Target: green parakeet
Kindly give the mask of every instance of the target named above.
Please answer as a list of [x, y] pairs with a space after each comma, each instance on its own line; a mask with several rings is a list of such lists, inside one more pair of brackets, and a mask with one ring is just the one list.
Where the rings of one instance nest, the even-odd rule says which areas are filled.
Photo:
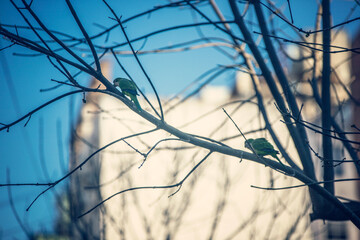
[[[245, 142], [245, 147], [253, 151], [259, 156], [263, 157], [264, 156], [269, 155], [276, 159], [283, 165], [279, 158], [276, 155], [280, 153], [276, 150], [274, 148], [265, 138], [258, 138], [256, 139], [249, 139], [246, 141]], [[251, 144], [252, 148], [250, 146]]]
[[136, 86], [134, 82], [128, 79], [124, 78], [116, 78], [113, 82], [114, 86], [116, 87], [120, 87], [121, 90], [123, 94], [129, 96], [130, 98], [134, 103], [139, 111], [142, 111], [142, 109], [138, 101], [136, 96], [139, 95], [137, 92]]

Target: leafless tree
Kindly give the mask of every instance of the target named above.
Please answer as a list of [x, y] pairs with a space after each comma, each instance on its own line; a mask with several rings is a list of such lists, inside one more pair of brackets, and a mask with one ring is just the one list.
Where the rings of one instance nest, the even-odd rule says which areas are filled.
[[[229, 0], [225, 6], [231, 10], [225, 13], [214, 0], [195, 0], [170, 1], [125, 19], [121, 17], [121, 9], [116, 9], [113, 2], [102, 0], [107, 12], [100, 13], [112, 20], [114, 24], [93, 35], [86, 28], [89, 22], [96, 21], [96, 16], [81, 18], [70, 0], [65, 1], [69, 11], [82, 35], [80, 37], [48, 28], [46, 19], [41, 19], [33, 7], [37, 1], [22, 1], [17, 3], [10, 0], [24, 22], [23, 26], [0, 23], [0, 33], [8, 44], [0, 51], [10, 51], [14, 45], [33, 51], [31, 54], [18, 54], [32, 57], [45, 56], [56, 70], [61, 73], [63, 80], [52, 80], [57, 87], [70, 86], [72, 90], [54, 98], [10, 123], [1, 123], [0, 131], [4, 134], [17, 124], [28, 123], [34, 114], [53, 103], [75, 94], [83, 94], [83, 102], [91, 106], [91, 114], [109, 117], [123, 123], [113, 111], [106, 109], [97, 102], [97, 97], [108, 95], [136, 114], [144, 126], [153, 126], [143, 131], [139, 130], [103, 145], [74, 131], [73, 139], [88, 147], [86, 156], [79, 154], [75, 146], [71, 151], [73, 155], [69, 170], [61, 178], [42, 183], [2, 183], [1, 187], [13, 187], [27, 185], [42, 189], [27, 210], [41, 197], [67, 179], [77, 182], [78, 173], [86, 165], [93, 164], [95, 169], [101, 166], [100, 153], [120, 154], [111, 147], [120, 142], [128, 146], [127, 150], [119, 153], [140, 156], [143, 164], [150, 165], [149, 156], [162, 151], [173, 151], [173, 168], [167, 185], [134, 186], [132, 178], [126, 174], [137, 166], [131, 158], [122, 164], [121, 171], [115, 180], [122, 178], [124, 188], [110, 196], [101, 196], [99, 172], [83, 186], [95, 190], [88, 195], [99, 201], [93, 206], [79, 206], [65, 206], [62, 195], [58, 195], [60, 209], [66, 212], [77, 208], [82, 209], [69, 215], [82, 238], [99, 237], [101, 232], [90, 233], [89, 222], [94, 216], [97, 207], [106, 216], [105, 202], [114, 197], [122, 198], [122, 209], [127, 209], [130, 195], [149, 239], [155, 239], [153, 226], [138, 203], [140, 191], [162, 191], [171, 196], [181, 193], [182, 205], [174, 205], [170, 201], [162, 213], [162, 225], [167, 239], [173, 238], [182, 222], [196, 185], [206, 170], [204, 163], [215, 154], [218, 158], [231, 157], [256, 163], [258, 168], [269, 169], [269, 187], [264, 188], [272, 193], [279, 189], [272, 184], [277, 175], [299, 180], [304, 184], [284, 187], [288, 189], [299, 187], [307, 188], [312, 208], [311, 221], [318, 220], [350, 221], [360, 229], [360, 202], [353, 200], [346, 200], [336, 195], [335, 174], [336, 167], [350, 163], [360, 175], [360, 168], [357, 150], [360, 142], [352, 137], [360, 134], [358, 127], [344, 120], [344, 104], [359, 106], [359, 102], [349, 89], [349, 83], [344, 83], [330, 57], [340, 52], [359, 54], [359, 49], [332, 45], [332, 38], [347, 24], [357, 23], [360, 19], [349, 16], [343, 22], [332, 25], [329, 0], [313, 5], [319, 12], [313, 30], [305, 30], [293, 21], [291, 1], [279, 6], [271, 1], [241, 1]], [[248, 75], [250, 84], [244, 91], [252, 93], [250, 97], [241, 97], [238, 92], [227, 102], [202, 115], [194, 116], [192, 121], [183, 125], [192, 124], [200, 119], [211, 121], [212, 112], [222, 113], [223, 120], [204, 136], [182, 131], [183, 127], [174, 127], [166, 121], [170, 112], [181, 111], [183, 105], [212, 82], [222, 77], [224, 73], [242, 73]], [[151, 71], [151, 67], [143, 63], [143, 56], [155, 57], [161, 54], [179, 54], [198, 49], [215, 52], [227, 60], [205, 72], [171, 98], [162, 98], [157, 89], [158, 84]], [[147, 16], [161, 14], [174, 9], [192, 13], [195, 21], [150, 32], [133, 39], [130, 34], [137, 30], [127, 27], [134, 21], [145, 21]], [[105, 77], [101, 62], [105, 56], [110, 56], [124, 76], [134, 82], [144, 103], [142, 112]], [[226, 170], [226, 162], [220, 160], [218, 168], [220, 177], [218, 198], [214, 207], [207, 238], [214, 239], [225, 208], [228, 204], [227, 196], [234, 193], [230, 190], [232, 180]], [[275, 144], [285, 164], [228, 143], [232, 140], [247, 140], [254, 132], [268, 137]], [[195, 29], [199, 35], [188, 41], [147, 49], [147, 41], [161, 34], [180, 33], [185, 29]], [[245, 133], [235, 117], [239, 109], [249, 105], [256, 109], [260, 128]], [[224, 237], [230, 239], [260, 216], [262, 209], [252, 209], [253, 214], [247, 219], [239, 223], [235, 231]], [[145, 81], [139, 81], [123, 63], [125, 57], [134, 59]], [[274, 107], [289, 139], [281, 139], [279, 131], [268, 112]], [[283, 192], [281, 208], [273, 210], [272, 223], [279, 218], [284, 207], [294, 198], [303, 196], [291, 196]], [[151, 145], [143, 138], [159, 131], [168, 133], [172, 137], [165, 137]], [[108, 216], [119, 236], [127, 237], [126, 230], [115, 220]], [[226, 125], [233, 128], [233, 134], [219, 139], [216, 134]], [[84, 198], [81, 188], [74, 191], [70, 188], [67, 192], [72, 199]], [[310, 105], [318, 110], [318, 121], [305, 115]], [[183, 175], [185, 167], [179, 165], [184, 156], [192, 161], [191, 168]], [[77, 80], [80, 73], [95, 79], [92, 85]], [[289, 45], [299, 48], [300, 56], [294, 57], [286, 50]], [[308, 65], [299, 71], [297, 77], [290, 70], [290, 66]], [[295, 230], [298, 219], [287, 228], [287, 239]], [[317, 132], [321, 138], [318, 150], [315, 139], [308, 136]], [[142, 141], [142, 148], [136, 147], [131, 143], [132, 138]], [[338, 156], [334, 146], [338, 146], [345, 150], [343, 156]], [[121, 33], [123, 42], [112, 38], [116, 31]], [[346, 103], [338, 97], [338, 91], [345, 91]], [[294, 32], [297, 38], [288, 36], [284, 30]], [[273, 229], [270, 224], [266, 231], [269, 238]], [[351, 61], [350, 57], [339, 64], [347, 64]], [[351, 182], [358, 180], [353, 178], [340, 180]], [[306, 213], [310, 206], [306, 204], [302, 211]], [[295, 150], [290, 153], [288, 145], [293, 145]], [[359, 6], [359, 1], [354, 1], [354, 9]], [[121, 221], [126, 221], [127, 216], [124, 212]], [[305, 86], [309, 91], [301, 91]], [[178, 142], [175, 147], [170, 142]], [[140, 40], [144, 44], [138, 47]], [[173, 76], [167, 76], [169, 82]], [[260, 206], [263, 200], [258, 199]], [[344, 158], [350, 156], [350, 161]]]

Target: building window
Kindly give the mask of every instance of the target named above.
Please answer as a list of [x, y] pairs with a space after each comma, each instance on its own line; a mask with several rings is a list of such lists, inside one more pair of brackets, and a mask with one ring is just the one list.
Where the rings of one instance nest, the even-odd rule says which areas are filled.
[[344, 240], [348, 239], [346, 224], [345, 222], [329, 222], [327, 225], [327, 239], [330, 240]]

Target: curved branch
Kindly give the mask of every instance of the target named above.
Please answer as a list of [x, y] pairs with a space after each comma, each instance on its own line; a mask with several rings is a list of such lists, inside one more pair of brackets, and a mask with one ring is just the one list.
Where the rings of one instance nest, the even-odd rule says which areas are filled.
[[118, 142], [122, 141], [126, 139], [145, 134], [158, 130], [157, 128], [150, 130], [139, 133], [133, 134], [116, 140], [109, 143], [102, 147], [98, 149], [86, 158], [84, 161], [61, 178], [54, 182], [47, 188], [37, 195], [37, 196], [31, 203], [27, 208], [26, 211], [28, 211], [37, 200], [38, 198], [51, 189], [64, 180], [70, 176], [76, 171], [84, 166], [93, 156], [110, 146]]
[[[110, 196], [99, 203], [84, 213], [77, 217], [80, 218], [86, 215], [94, 210], [101, 205], [105, 203], [105, 202], [118, 195], [126, 192], [144, 189], [166, 189], [178, 187], [181, 187], [182, 185], [189, 176], [212, 154], [211, 150], [203, 159], [192, 168], [182, 180], [176, 183], [171, 185], [155, 186], [151, 186], [135, 187], [126, 189], [116, 193]], [[173, 195], [179, 191], [179, 188], [178, 190], [169, 196], [169, 197]]]
[[14, 125], [29, 117], [33, 116], [32, 115], [48, 105], [61, 99], [65, 97], [73, 94], [80, 93], [84, 92], [84, 90], [78, 90], [70, 92], [69, 92], [59, 96], [41, 105], [23, 116], [16, 120], [8, 124], [1, 124], [5, 126], [0, 127], [0, 131], [7, 129], [7, 130]]

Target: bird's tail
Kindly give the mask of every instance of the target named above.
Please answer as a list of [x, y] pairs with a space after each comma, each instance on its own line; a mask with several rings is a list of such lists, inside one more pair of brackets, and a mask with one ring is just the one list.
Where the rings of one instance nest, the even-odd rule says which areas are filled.
[[137, 108], [141, 113], [142, 109], [138, 101], [136, 96], [132, 97], [131, 98], [135, 104]]
[[271, 156], [277, 159], [280, 164], [284, 167], [286, 166], [281, 162], [281, 161], [276, 154], [272, 154]]

